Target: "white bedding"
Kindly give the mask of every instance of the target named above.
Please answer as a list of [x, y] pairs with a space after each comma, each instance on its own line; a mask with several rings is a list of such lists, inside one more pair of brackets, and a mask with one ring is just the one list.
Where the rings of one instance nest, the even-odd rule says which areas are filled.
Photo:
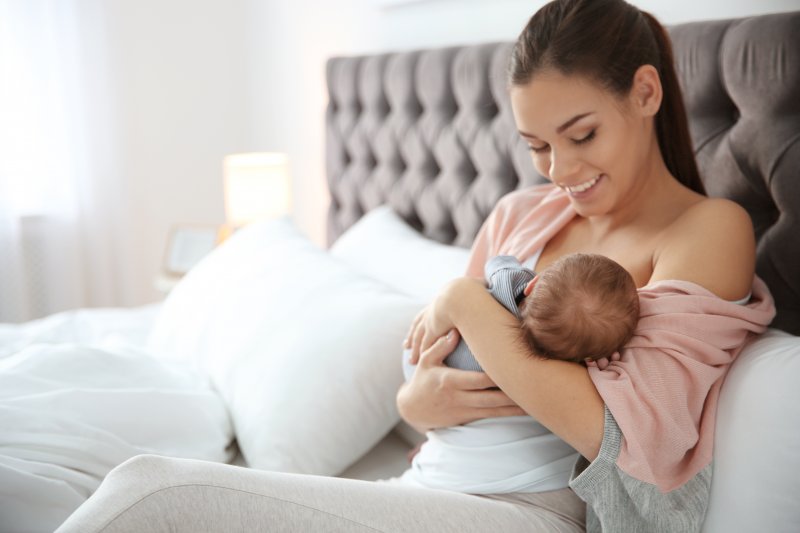
[[20, 324], [10, 324], [0, 323], [0, 359], [17, 352], [26, 346], [36, 343], [107, 343], [112, 342], [141, 347], [145, 346], [149, 333], [162, 306], [161, 302], [133, 308], [95, 308], [77, 309], [58, 313], [36, 320]]
[[183, 367], [154, 358], [141, 347], [159, 306], [149, 306], [135, 309], [83, 310], [63, 313], [22, 325], [0, 325], [0, 522], [2, 531], [52, 531], [89, 496], [111, 469], [128, 458], [143, 452], [227, 462], [232, 458], [233, 431], [226, 408], [205, 377]]
[[[277, 315], [270, 305], [284, 306], [285, 299], [263, 294], [275, 278], [291, 284], [289, 247], [307, 248], [280, 223], [269, 232], [243, 231], [210, 254], [206, 266], [171, 293], [171, 305], [131, 309], [77, 310], [18, 326], [0, 324], [0, 531], [51, 531], [94, 490], [111, 467], [133, 455], [146, 452], [230, 462], [232, 433], [227, 408], [251, 425], [274, 428], [268, 439], [253, 440], [263, 457], [281, 457], [272, 451], [286, 452], [286, 463], [332, 455], [341, 465], [362, 455], [351, 446], [336, 445], [323, 422], [347, 416], [359, 422], [359, 446], [367, 447], [396, 420], [396, 412], [385, 412], [385, 418], [365, 416], [385, 403], [392, 404], [397, 384], [375, 385], [395, 368], [400, 373], [400, 338], [391, 338], [397, 328], [407, 328], [397, 313], [390, 334], [338, 326], [337, 320], [352, 322], [349, 313], [331, 315], [325, 320], [345, 337], [334, 344], [312, 328], [303, 346], [321, 345], [298, 356], [294, 342], [262, 351], [259, 369], [228, 385], [240, 399], [226, 404], [209, 386], [210, 375], [199, 376], [169, 361], [174, 353], [155, 358], [152, 329], [173, 340], [195, 359], [209, 355], [224, 363], [223, 355], [204, 352], [241, 344], [245, 334], [262, 343], [276, 339], [275, 329], [290, 331], [298, 323], [295, 314]], [[799, 531], [800, 518], [797, 505], [800, 435], [797, 425], [785, 422], [800, 419], [800, 338], [772, 330], [742, 350], [722, 389], [718, 410], [712, 495], [704, 531]], [[438, 245], [411, 231], [388, 209], [375, 209], [350, 229], [331, 250], [331, 255], [373, 281], [356, 280], [355, 272], [345, 273], [317, 255], [304, 262], [342, 273], [331, 285], [345, 293], [315, 291], [314, 296], [351, 304], [353, 285], [370, 288], [371, 305], [390, 308], [396, 296], [372, 289], [377, 281], [426, 302], [441, 284], [462, 272], [468, 251]], [[421, 436], [403, 423], [339, 476], [370, 480], [399, 476], [407, 466], [406, 452]], [[350, 347], [354, 336], [385, 337], [387, 344], [357, 358]], [[199, 338], [213, 327], [222, 328], [238, 342], [221, 341], [213, 346]], [[281, 378], [289, 394], [268, 402], [263, 389]], [[326, 433], [302, 438], [311, 448], [282, 445], [301, 435], [296, 428]], [[318, 395], [320, 372], [327, 386], [334, 394]], [[182, 299], [203, 302], [203, 307], [181, 304]], [[308, 277], [303, 264], [291, 268]], [[285, 242], [263, 241], [284, 234]], [[217, 372], [218, 377], [233, 378], [234, 373]], [[253, 315], [245, 320], [233, 320], [246, 313]], [[224, 274], [236, 277], [220, 283]], [[316, 303], [311, 296], [299, 301]]]

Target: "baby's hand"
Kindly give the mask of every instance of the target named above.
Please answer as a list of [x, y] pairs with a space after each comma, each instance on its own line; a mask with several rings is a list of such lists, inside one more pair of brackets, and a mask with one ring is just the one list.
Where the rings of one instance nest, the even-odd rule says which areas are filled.
[[619, 352], [614, 352], [612, 355], [610, 360], [607, 358], [600, 358], [596, 360], [592, 360], [587, 358], [585, 362], [587, 366], [597, 366], [600, 370], [604, 370], [607, 368], [611, 361], [620, 361], [620, 356]]

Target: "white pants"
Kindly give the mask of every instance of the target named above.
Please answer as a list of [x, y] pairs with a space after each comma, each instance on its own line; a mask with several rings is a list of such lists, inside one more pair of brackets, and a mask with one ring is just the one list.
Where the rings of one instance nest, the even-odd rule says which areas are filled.
[[274, 532], [411, 532], [419, 533], [518, 532], [584, 532], [585, 504], [569, 489], [541, 493], [476, 496], [446, 491], [409, 487], [394, 483], [371, 482], [327, 477], [267, 472], [210, 462], [143, 455], [128, 460], [113, 470], [94, 494], [58, 529], [58, 533], [75, 532], [215, 532], [265, 531]]

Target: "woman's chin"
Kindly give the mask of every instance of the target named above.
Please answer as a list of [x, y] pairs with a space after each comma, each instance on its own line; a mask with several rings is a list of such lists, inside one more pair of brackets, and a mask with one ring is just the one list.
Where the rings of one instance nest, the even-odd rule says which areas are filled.
[[607, 215], [610, 210], [606, 204], [599, 202], [588, 203], [575, 200], [571, 198], [570, 200], [574, 209], [578, 215], [585, 218]]
[[607, 175], [601, 174], [599, 178], [590, 188], [580, 191], [568, 190], [566, 191], [573, 207], [579, 215], [586, 217], [604, 215], [608, 213], [609, 207], [607, 203], [609, 185]]

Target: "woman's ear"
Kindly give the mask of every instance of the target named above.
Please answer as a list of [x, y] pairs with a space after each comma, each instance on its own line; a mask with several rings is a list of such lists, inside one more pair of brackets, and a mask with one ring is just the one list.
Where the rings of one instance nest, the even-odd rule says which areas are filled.
[[634, 75], [630, 95], [630, 100], [635, 109], [643, 116], [654, 116], [660, 108], [663, 96], [663, 92], [660, 77], [656, 68], [652, 65], [647, 64], [639, 67]]

